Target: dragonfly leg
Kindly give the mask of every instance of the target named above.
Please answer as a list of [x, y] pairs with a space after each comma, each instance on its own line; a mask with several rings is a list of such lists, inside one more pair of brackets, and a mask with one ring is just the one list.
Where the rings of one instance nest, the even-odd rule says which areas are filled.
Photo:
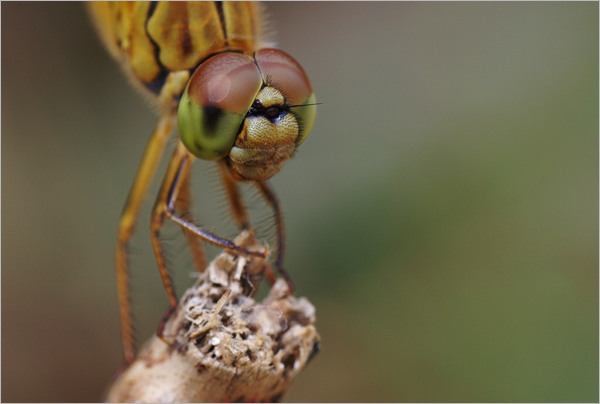
[[170, 73], [159, 97], [161, 103], [163, 107], [161, 116], [145, 148], [142, 159], [124, 207], [120, 217], [115, 255], [118, 303], [125, 365], [131, 364], [135, 357], [135, 343], [133, 333], [131, 308], [129, 288], [129, 279], [127, 250], [128, 244], [133, 234], [141, 206], [143, 202], [162, 156], [176, 119], [176, 96], [183, 92], [190, 72], [183, 71]]
[[267, 181], [257, 181], [255, 184], [274, 212], [276, 224], [278, 244], [277, 255], [275, 266], [277, 270], [287, 282], [289, 288], [290, 294], [294, 292], [295, 288], [289, 274], [283, 269], [283, 264], [285, 249], [285, 233], [283, 215], [278, 199], [273, 189]]
[[235, 180], [231, 175], [228, 169], [221, 159], [218, 164], [222, 179], [227, 195], [233, 218], [242, 229], [246, 229], [250, 228], [248, 214], [244, 202], [240, 194]]
[[133, 234], [140, 208], [164, 151], [166, 143], [173, 128], [175, 115], [171, 114], [164, 114], [159, 120], [149, 140], [123, 210], [120, 217], [115, 255], [116, 263], [116, 277], [120, 322], [125, 363], [129, 364], [133, 361], [135, 354], [135, 344], [133, 334], [130, 302], [127, 246]]
[[[180, 212], [181, 216], [191, 221], [194, 221], [190, 211], [191, 207], [191, 198], [190, 183], [191, 171], [188, 171], [184, 178], [183, 177], [179, 195], [175, 203], [175, 208], [177, 212]], [[183, 228], [183, 232], [186, 238], [197, 272], [202, 272], [206, 269], [206, 264], [204, 252], [202, 244], [195, 234], [186, 228]]]
[[202, 229], [192, 222], [181, 217], [177, 212], [178, 200], [189, 173], [193, 157], [188, 152], [183, 143], [179, 142], [172, 156], [156, 202], [153, 209], [150, 227], [151, 240], [160, 275], [169, 300], [170, 307], [160, 323], [157, 333], [161, 337], [164, 324], [178, 303], [167, 267], [165, 262], [162, 248], [159, 238], [159, 232], [162, 227], [165, 216], [181, 226], [188, 233], [203, 240], [224, 248], [228, 248], [243, 254], [265, 258], [263, 253], [252, 251], [236, 246], [233, 241], [219, 237], [213, 233]]
[[[166, 265], [162, 248], [159, 238], [159, 233], [162, 227], [169, 203], [172, 203], [172, 210], [176, 209], [178, 194], [182, 187], [185, 191], [186, 178], [188, 175], [191, 161], [188, 157], [188, 153], [184, 145], [179, 141], [170, 160], [165, 177], [162, 184], [151, 215], [150, 229], [151, 242], [162, 282], [168, 297], [169, 303], [171, 308], [175, 308], [178, 304], [171, 278]], [[176, 181], [177, 187], [172, 191], [172, 186]]]
[[191, 232], [201, 239], [222, 248], [227, 248], [236, 251], [241, 254], [263, 258], [265, 257], [264, 253], [248, 250], [238, 246], [232, 241], [218, 236], [213, 233], [199, 227], [195, 224], [179, 216], [175, 210], [175, 206], [181, 186], [181, 180], [191, 164], [192, 157], [186, 149], [184, 145], [180, 142], [177, 150], [184, 150], [186, 153], [176, 157], [176, 161], [172, 161], [173, 167], [178, 166], [178, 169], [172, 171], [171, 166], [164, 181], [161, 195], [164, 190], [167, 197], [166, 202], [162, 207], [166, 216], [174, 222]]

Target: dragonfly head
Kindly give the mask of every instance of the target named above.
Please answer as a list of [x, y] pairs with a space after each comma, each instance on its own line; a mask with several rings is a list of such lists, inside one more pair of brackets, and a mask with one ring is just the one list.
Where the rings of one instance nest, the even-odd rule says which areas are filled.
[[178, 120], [180, 138], [190, 152], [199, 158], [207, 160], [224, 159], [232, 175], [239, 180], [266, 180], [279, 171], [284, 162], [290, 158], [295, 150], [308, 136], [313, 126], [316, 115], [315, 97], [306, 73], [296, 61], [284, 52], [274, 49], [262, 49], [251, 57], [237, 53], [221, 53], [207, 60], [192, 75], [179, 105]]

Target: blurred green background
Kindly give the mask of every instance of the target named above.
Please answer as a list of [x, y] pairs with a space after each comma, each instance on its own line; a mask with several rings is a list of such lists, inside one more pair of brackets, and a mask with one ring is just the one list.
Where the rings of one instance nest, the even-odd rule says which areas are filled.
[[[323, 350], [299, 378], [286, 401], [544, 401], [598, 401], [598, 245], [598, 128], [598, 3], [417, 3], [269, 3], [268, 8], [279, 45], [303, 64], [322, 103], [313, 133], [294, 159], [272, 180], [285, 209], [288, 240], [286, 265], [299, 291], [316, 305]], [[121, 360], [113, 268], [113, 251], [118, 217], [146, 141], [157, 118], [129, 84], [96, 39], [81, 3], [2, 3], [2, 401], [97, 401]], [[150, 335], [167, 305], [149, 246], [147, 225], [156, 183], [143, 211], [132, 248], [136, 310], [142, 341]], [[197, 180], [195, 193], [209, 200], [215, 187]], [[177, 257], [186, 245], [175, 240], [170, 255]], [[178, 270], [179, 282], [189, 282], [189, 269]]]

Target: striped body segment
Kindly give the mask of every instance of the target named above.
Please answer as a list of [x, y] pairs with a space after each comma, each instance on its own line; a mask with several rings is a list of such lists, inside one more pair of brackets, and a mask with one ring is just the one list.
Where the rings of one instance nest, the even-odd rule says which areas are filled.
[[106, 46], [125, 70], [128, 76], [154, 94], [159, 94], [170, 72], [186, 70], [192, 72], [205, 60], [213, 55], [227, 51], [241, 52], [249, 54], [263, 44], [259, 42], [262, 23], [260, 16], [260, 5], [254, 2], [226, 2], [91, 2], [88, 7]]

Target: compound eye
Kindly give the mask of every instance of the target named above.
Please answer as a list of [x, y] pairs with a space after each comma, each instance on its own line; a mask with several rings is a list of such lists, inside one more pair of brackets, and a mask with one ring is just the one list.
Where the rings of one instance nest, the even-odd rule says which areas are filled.
[[266, 83], [280, 91], [286, 99], [287, 103], [291, 106], [290, 111], [298, 118], [300, 128], [298, 137], [296, 141], [297, 145], [301, 144], [308, 136], [313, 127], [316, 116], [316, 105], [306, 105], [309, 104], [315, 104], [316, 100], [312, 88], [311, 84], [306, 74], [300, 65], [290, 56], [284, 52], [276, 49], [262, 49], [255, 53], [255, 58], [259, 68]]
[[261, 75], [253, 59], [245, 55], [234, 53], [222, 53], [212, 57], [199, 66], [190, 79], [179, 105], [178, 116], [178, 126], [180, 139], [192, 154], [204, 160], [215, 160], [226, 156], [233, 145], [240, 130], [247, 112], [252, 105], [262, 85]]

